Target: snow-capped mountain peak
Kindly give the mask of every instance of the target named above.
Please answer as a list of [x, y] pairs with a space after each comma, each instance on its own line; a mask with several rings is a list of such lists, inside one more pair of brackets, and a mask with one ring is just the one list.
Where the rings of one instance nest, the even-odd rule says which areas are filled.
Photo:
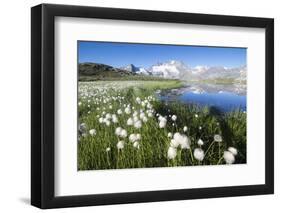
[[166, 78], [179, 78], [180, 74], [184, 72], [188, 71], [188, 68], [183, 62], [174, 60], [170, 60], [170, 61], [163, 63], [159, 63], [150, 67], [149, 70], [152, 74], [153, 75]]
[[133, 72], [139, 74], [148, 75], [150, 74], [149, 71], [142, 67], [138, 67], [132, 64], [130, 64], [126, 66], [119, 68], [125, 70], [129, 72]]

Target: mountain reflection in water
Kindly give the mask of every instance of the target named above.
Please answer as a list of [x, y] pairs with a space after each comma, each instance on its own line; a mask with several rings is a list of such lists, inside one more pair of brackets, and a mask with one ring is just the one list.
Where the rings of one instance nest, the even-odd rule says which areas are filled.
[[220, 84], [198, 83], [187, 83], [184, 87], [177, 89], [166, 90], [158, 91], [157, 95], [161, 100], [170, 102], [171, 101], [179, 101], [185, 103], [196, 104], [202, 106], [206, 106], [215, 107], [224, 112], [226, 112], [238, 109], [246, 111], [246, 85], [242, 84]]

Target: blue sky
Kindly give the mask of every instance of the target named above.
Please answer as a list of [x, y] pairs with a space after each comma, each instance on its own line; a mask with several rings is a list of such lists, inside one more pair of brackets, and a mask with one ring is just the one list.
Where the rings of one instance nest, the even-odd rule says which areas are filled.
[[78, 41], [78, 51], [79, 63], [84, 62], [90, 62], [101, 63], [117, 67], [121, 67], [130, 64], [147, 68], [159, 62], [165, 62], [171, 60], [177, 60], [182, 61], [187, 65], [193, 67], [200, 65], [209, 66], [215, 66], [236, 67], [246, 65], [246, 56], [247, 48], [232, 48], [196, 46], [161, 45], [155, 44], [144, 44], [124, 43], [104, 42]]

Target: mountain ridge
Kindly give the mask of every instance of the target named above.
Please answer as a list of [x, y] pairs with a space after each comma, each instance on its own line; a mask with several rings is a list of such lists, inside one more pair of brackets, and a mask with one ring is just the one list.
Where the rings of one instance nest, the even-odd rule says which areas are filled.
[[230, 68], [225, 67], [221, 66], [199, 66], [191, 67], [185, 64], [184, 62], [175, 60], [171, 60], [169, 61], [155, 64], [146, 69], [146, 68], [136, 66], [133, 64], [129, 64], [125, 66], [117, 68], [109, 65], [97, 63], [90, 62], [84, 63], [79, 63], [79, 75], [84, 76], [103, 76], [101, 77], [109, 76], [113, 77], [132, 76], [152, 76], [167, 79], [195, 80], [206, 80], [227, 79], [231, 79], [235, 81], [246, 81], [247, 75], [247, 69], [246, 65], [238, 67]]

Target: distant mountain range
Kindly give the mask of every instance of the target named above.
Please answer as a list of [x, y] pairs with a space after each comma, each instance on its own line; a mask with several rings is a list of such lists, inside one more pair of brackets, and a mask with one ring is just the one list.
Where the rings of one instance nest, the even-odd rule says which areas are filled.
[[165, 78], [170, 79], [193, 80], [216, 80], [221, 79], [241, 82], [246, 81], [247, 75], [247, 71], [246, 66], [243, 66], [235, 68], [228, 68], [221, 66], [210, 67], [204, 66], [189, 67], [182, 62], [174, 60], [171, 60], [164, 63], [159, 63], [154, 65], [147, 69], [130, 64], [126, 66], [118, 68], [103, 64], [91, 63], [79, 63], [79, 77], [88, 76], [92, 76], [99, 78], [110, 77], [133, 76], [149, 76]]

